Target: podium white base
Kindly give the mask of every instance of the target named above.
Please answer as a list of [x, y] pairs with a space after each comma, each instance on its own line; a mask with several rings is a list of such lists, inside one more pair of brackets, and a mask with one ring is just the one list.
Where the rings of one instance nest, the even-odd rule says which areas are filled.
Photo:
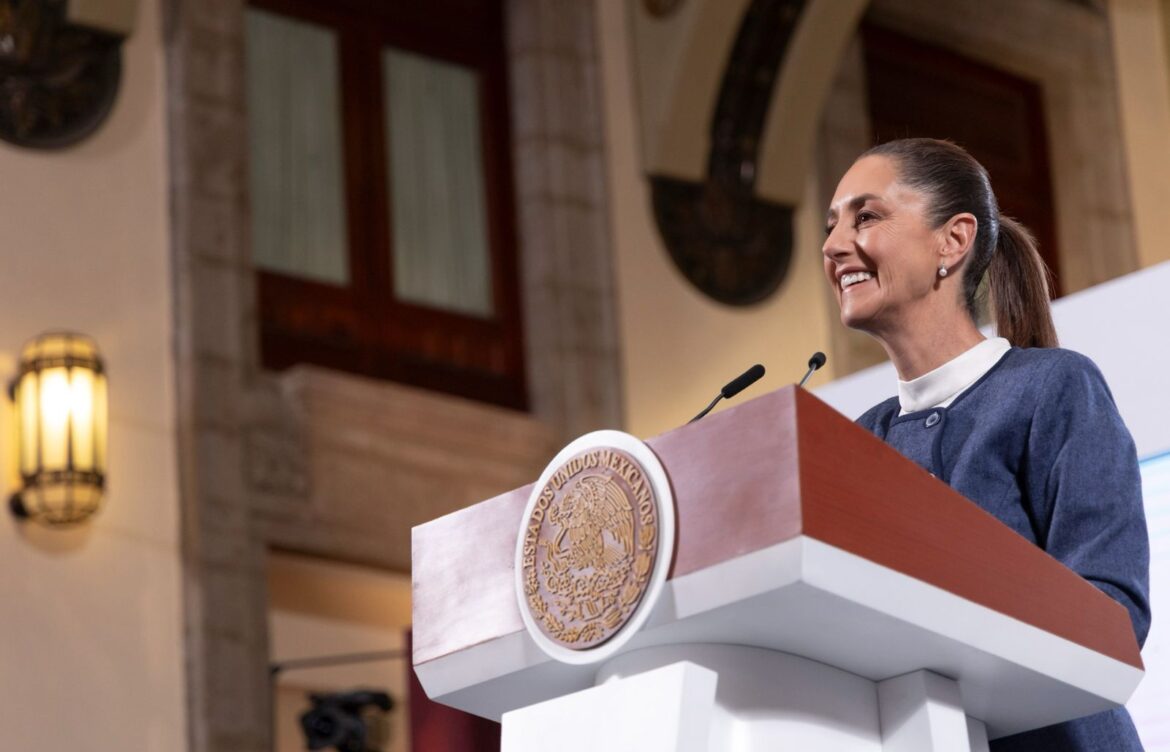
[[877, 682], [794, 655], [752, 647], [695, 644], [655, 647], [626, 653], [601, 666], [595, 687], [506, 713], [503, 717], [503, 752], [594, 752], [600, 749], [645, 752], [749, 752], [783, 750], [806, 752], [988, 752], [987, 737], [982, 723], [963, 715], [956, 682], [924, 670]]

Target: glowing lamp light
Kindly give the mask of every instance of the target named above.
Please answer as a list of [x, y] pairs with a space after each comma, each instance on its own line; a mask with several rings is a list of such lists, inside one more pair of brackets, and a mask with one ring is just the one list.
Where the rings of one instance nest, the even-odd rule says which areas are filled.
[[22, 351], [19, 372], [10, 385], [10, 395], [14, 402], [21, 488], [9, 501], [14, 515], [55, 526], [74, 524], [85, 520], [97, 510], [102, 499], [107, 465], [107, 380], [103, 362], [94, 342], [86, 336], [68, 332], [49, 332], [29, 341]]

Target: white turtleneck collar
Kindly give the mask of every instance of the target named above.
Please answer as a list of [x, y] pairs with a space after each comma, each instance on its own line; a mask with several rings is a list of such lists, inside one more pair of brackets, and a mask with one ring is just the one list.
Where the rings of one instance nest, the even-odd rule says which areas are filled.
[[898, 394], [902, 415], [934, 407], [945, 407], [950, 405], [959, 395], [983, 376], [1007, 353], [1011, 346], [1006, 339], [999, 337], [985, 340], [944, 364], [929, 372], [910, 381], [898, 381]]

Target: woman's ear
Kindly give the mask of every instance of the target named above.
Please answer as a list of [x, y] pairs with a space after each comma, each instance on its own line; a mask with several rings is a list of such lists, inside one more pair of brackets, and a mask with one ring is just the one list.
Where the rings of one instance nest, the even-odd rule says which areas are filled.
[[942, 247], [940, 251], [940, 264], [950, 269], [961, 263], [973, 247], [978, 227], [978, 221], [973, 214], [964, 212], [955, 215], [942, 227]]

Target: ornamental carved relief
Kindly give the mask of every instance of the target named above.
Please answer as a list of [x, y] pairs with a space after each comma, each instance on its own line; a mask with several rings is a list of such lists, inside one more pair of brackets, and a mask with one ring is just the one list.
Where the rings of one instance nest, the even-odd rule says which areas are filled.
[[725, 68], [711, 124], [706, 177], [700, 183], [662, 175], [650, 175], [653, 210], [658, 229], [674, 263], [689, 282], [712, 299], [728, 305], [742, 306], [757, 303], [771, 296], [783, 281], [790, 265], [793, 241], [793, 207], [772, 202], [755, 195], [762, 133], [785, 53], [799, 22], [807, 0], [752, 0], [745, 12]]

